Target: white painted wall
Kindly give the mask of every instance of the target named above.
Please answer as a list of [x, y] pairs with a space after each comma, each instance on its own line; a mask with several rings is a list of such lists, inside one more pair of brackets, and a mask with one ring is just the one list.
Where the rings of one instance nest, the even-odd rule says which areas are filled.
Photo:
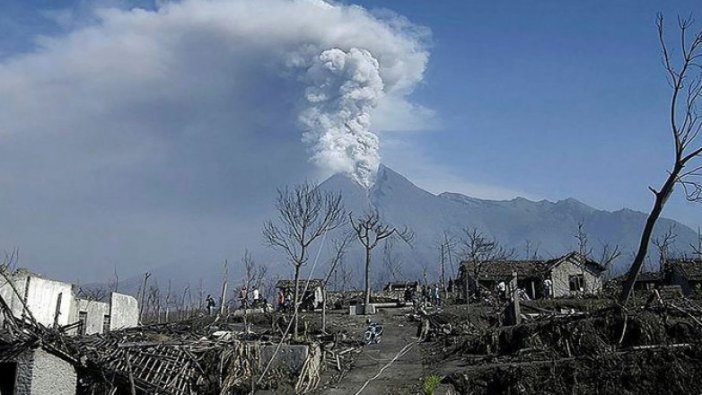
[[551, 277], [553, 284], [553, 297], [560, 297], [574, 295], [578, 293], [570, 291], [570, 284], [569, 279], [571, 275], [583, 275], [585, 285], [583, 293], [590, 294], [594, 294], [600, 291], [602, 287], [602, 282], [601, 278], [582, 268], [578, 262], [569, 259], [554, 267], [551, 273]]
[[[83, 311], [87, 313], [87, 319], [86, 334], [102, 333], [104, 315], [110, 315], [110, 330], [138, 326], [139, 310], [137, 300], [132, 296], [116, 293], [111, 293], [109, 302], [90, 301], [76, 298], [71, 284], [42, 278], [27, 271], [21, 270], [12, 275], [14, 285], [17, 291], [13, 291], [12, 286], [4, 280], [0, 280], [0, 294], [9, 306], [16, 317], [22, 317], [24, 309], [21, 301], [26, 297], [27, 306], [38, 323], [47, 326], [53, 326], [59, 295], [62, 294], [58, 312], [58, 325], [67, 325], [79, 321], [79, 312]], [[77, 329], [70, 333], [78, 333]], [[0, 323], [3, 318], [0, 314]]]
[[[8, 303], [15, 317], [22, 317], [24, 310], [21, 300], [26, 297], [27, 306], [38, 323], [48, 326], [53, 326], [55, 316], [58, 308], [58, 325], [66, 325], [71, 322], [75, 301], [71, 284], [42, 278], [22, 271], [12, 275], [17, 293], [12, 288], [3, 278], [0, 288], [0, 294]], [[59, 295], [61, 295], [60, 305], [56, 305], [59, 301]]]
[[137, 299], [131, 296], [112, 292], [110, 298], [111, 330], [119, 329], [123, 328], [134, 327], [138, 325], [139, 315], [139, 309]]
[[[87, 312], [87, 318], [85, 332], [86, 335], [103, 333], [103, 321], [105, 315], [110, 315], [110, 305], [105, 302], [93, 301], [91, 300], [77, 299], [78, 312]], [[78, 320], [79, 315], [76, 315], [74, 322]]]

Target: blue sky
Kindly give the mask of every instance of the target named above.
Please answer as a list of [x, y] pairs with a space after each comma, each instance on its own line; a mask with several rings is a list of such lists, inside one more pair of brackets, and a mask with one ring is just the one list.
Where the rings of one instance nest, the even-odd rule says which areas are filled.
[[[223, 231], [231, 226], [226, 217], [254, 227], [262, 221], [248, 202], [267, 202], [276, 186], [303, 177], [322, 177], [326, 173], [309, 165], [294, 117], [302, 88], [289, 69], [281, 70], [279, 57], [301, 31], [299, 42], [319, 46], [368, 46], [379, 61], [388, 95], [374, 115], [382, 161], [431, 192], [453, 191], [484, 198], [509, 199], [519, 196], [553, 201], [573, 197], [600, 209], [614, 210], [626, 207], [647, 212], [653, 200], [647, 185], [659, 186], [672, 157], [672, 142], [666, 118], [670, 93], [664, 78], [654, 22], [657, 11], [667, 16], [671, 34], [675, 17], [700, 10], [695, 1], [482, 2], [474, 1], [368, 1], [336, 3], [339, 12], [317, 22], [315, 11], [304, 5], [284, 14], [282, 1], [245, 2], [250, 8], [231, 6], [232, 21], [195, 1], [179, 4], [135, 1], [44, 1], [3, 1], [0, 5], [0, 86], [18, 91], [6, 97], [0, 131], [24, 131], [6, 135], [0, 177], [9, 186], [0, 197], [0, 208], [15, 228], [0, 235], [10, 246], [20, 245], [38, 260], [50, 251], [60, 261], [112, 260], [118, 250], [135, 250], [134, 268], [152, 261], [186, 259], [203, 255], [199, 241], [207, 237], [218, 246], [212, 254], [226, 255], [226, 241], [247, 230]], [[702, 208], [675, 195], [663, 214], [694, 227], [702, 225]], [[145, 247], [140, 240], [151, 233], [163, 234], [162, 240]], [[191, 253], [163, 257], [161, 251], [186, 247]], [[75, 255], [87, 238], [92, 243], [91, 252]], [[379, 20], [345, 6], [358, 3]], [[88, 275], [104, 276], [104, 266]], [[305, 45], [294, 56], [304, 58]], [[236, 12], [251, 14], [236, 20]]]
[[[654, 22], [657, 11], [667, 16], [671, 34], [678, 14], [685, 16], [699, 9], [699, 2], [588, 1], [584, 2], [541, 1], [537, 2], [387, 2], [369, 1], [362, 5], [392, 8], [417, 23], [430, 27], [434, 36], [426, 79], [416, 92], [417, 100], [437, 110], [442, 124], [439, 130], [412, 136], [433, 161], [449, 168], [472, 182], [509, 188], [539, 198], [554, 200], [572, 196], [598, 208], [615, 209], [626, 207], [647, 211], [653, 199], [646, 186], [661, 184], [671, 159], [672, 142], [667, 122], [667, 115], [670, 93], [664, 78]], [[693, 226], [702, 224], [701, 206], [687, 202], [679, 195], [671, 199], [665, 214]]]

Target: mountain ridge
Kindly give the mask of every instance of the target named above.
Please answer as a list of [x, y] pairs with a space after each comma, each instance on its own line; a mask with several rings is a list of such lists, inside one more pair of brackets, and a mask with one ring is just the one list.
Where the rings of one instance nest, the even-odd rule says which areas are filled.
[[[381, 164], [378, 170], [376, 181], [370, 188], [361, 193], [355, 187], [355, 181], [344, 175], [334, 175], [319, 185], [323, 189], [340, 192], [348, 209], [354, 213], [371, 208], [377, 210], [385, 221], [397, 226], [409, 226], [415, 232], [415, 246], [407, 257], [416, 256], [412, 265], [415, 270], [423, 265], [422, 261], [433, 262], [438, 261], [437, 240], [444, 231], [457, 235], [466, 227], [476, 228], [510, 248], [514, 248], [521, 257], [526, 241], [539, 246], [539, 252], [547, 257], [562, 255], [578, 247], [574, 236], [581, 221], [594, 252], [598, 252], [604, 244], [617, 245], [626, 254], [636, 249], [646, 217], [645, 213], [625, 208], [614, 211], [599, 209], [571, 197], [553, 202], [546, 200], [534, 201], [521, 197], [508, 200], [493, 200], [481, 199], [454, 192], [431, 193], [414, 184], [406, 177]], [[696, 242], [697, 234], [683, 223], [661, 217], [654, 232], [654, 238], [660, 235], [672, 225], [678, 235], [677, 242], [679, 252], [689, 252], [688, 244]], [[623, 270], [626, 259], [621, 259], [614, 272]]]

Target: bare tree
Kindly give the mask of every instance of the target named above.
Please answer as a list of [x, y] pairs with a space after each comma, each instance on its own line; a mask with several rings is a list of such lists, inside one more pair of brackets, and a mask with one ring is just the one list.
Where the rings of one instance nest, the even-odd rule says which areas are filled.
[[[514, 255], [514, 250], [505, 248], [495, 239], [483, 233], [476, 228], [467, 227], [462, 230], [462, 236], [461, 241], [463, 258], [472, 264], [473, 268], [473, 278], [475, 282], [475, 288], [476, 296], [480, 297], [480, 288], [477, 283], [481, 270], [486, 263], [511, 259]], [[465, 289], [466, 295], [466, 300], [469, 300], [467, 276], [466, 277]]]
[[348, 247], [353, 235], [350, 233], [345, 233], [343, 237], [333, 240], [332, 244], [334, 249], [334, 253], [330, 262], [329, 270], [324, 280], [324, 291], [322, 314], [322, 332], [326, 332], [326, 321], [327, 299], [326, 290], [333, 273], [335, 276], [339, 266], [342, 263]]
[[326, 233], [339, 227], [345, 223], [345, 211], [343, 207], [340, 194], [321, 191], [315, 184], [303, 183], [291, 189], [287, 188], [279, 189], [276, 201], [276, 209], [279, 215], [275, 221], [268, 221], [264, 226], [263, 234], [265, 242], [271, 247], [279, 250], [285, 253], [294, 269], [294, 291], [293, 298], [294, 302], [293, 317], [294, 335], [297, 339], [298, 331], [298, 313], [300, 300], [299, 289], [300, 269], [308, 262], [310, 245]]
[[702, 153], [702, 145], [697, 138], [702, 127], [702, 123], [696, 107], [697, 101], [702, 93], [702, 69], [699, 64], [702, 57], [702, 30], [690, 35], [693, 24], [692, 18], [677, 19], [680, 32], [680, 46], [677, 62], [667, 45], [664, 33], [664, 17], [659, 14], [656, 22], [662, 53], [662, 58], [668, 82], [672, 90], [670, 105], [670, 129], [674, 142], [674, 152], [673, 163], [663, 184], [659, 190], [649, 187], [654, 196], [654, 203], [643, 229], [639, 246], [620, 296], [620, 303], [625, 304], [630, 297], [636, 280], [646, 257], [649, 243], [656, 223], [667, 201], [678, 184], [682, 186], [689, 201], [702, 201], [702, 185], [698, 179], [702, 173], [702, 166], [699, 160]]
[[400, 254], [396, 253], [395, 248], [395, 240], [390, 237], [383, 246], [383, 259], [382, 259], [384, 270], [383, 281], [380, 283], [383, 284], [391, 280], [396, 282], [400, 278], [402, 278], [402, 260]]
[[587, 234], [584, 229], [584, 221], [578, 221], [576, 233], [572, 236], [576, 239], [577, 243], [578, 252], [582, 258], [587, 258], [591, 257], [592, 253], [592, 249], [589, 245], [589, 238]]
[[344, 258], [350, 242], [354, 234], [349, 233], [345, 233], [341, 238], [334, 239], [332, 242], [333, 248], [334, 253], [330, 261], [329, 270], [325, 278], [325, 286], [331, 280], [332, 275], [336, 275], [343, 263]]
[[539, 258], [539, 250], [541, 245], [540, 242], [535, 243], [528, 239], [526, 239], [525, 242], [525, 259], [532, 260], [538, 260]]
[[105, 300], [109, 293], [107, 289], [100, 287], [79, 287], [78, 292], [78, 296], [79, 298], [91, 301], [101, 301]]
[[19, 248], [13, 248], [11, 252], [5, 251], [3, 260], [0, 264], [0, 269], [7, 272], [11, 272], [15, 270], [19, 259]]
[[113, 277], [108, 284], [108, 288], [113, 292], [118, 292], [119, 286], [119, 278], [116, 263], [113, 267]]
[[665, 271], [669, 262], [671, 258], [671, 250], [675, 242], [677, 235], [674, 230], [675, 226], [671, 224], [664, 234], [654, 238], [651, 242], [657, 247], [659, 255], [659, 266], [661, 270]]
[[365, 250], [365, 278], [364, 282], [365, 288], [365, 298], [364, 305], [366, 309], [370, 303], [371, 288], [370, 287], [370, 270], [372, 250], [381, 242], [393, 236], [397, 236], [408, 244], [410, 244], [414, 236], [412, 231], [406, 227], [399, 229], [382, 221], [377, 211], [370, 211], [355, 220], [351, 214], [349, 214], [350, 221], [357, 238]]
[[439, 251], [440, 272], [439, 276], [442, 290], [445, 292], [447, 291], [446, 276], [446, 262], [448, 261], [451, 272], [451, 277], [456, 277], [455, 269], [453, 263], [453, 252], [457, 243], [455, 237], [451, 235], [446, 231], [444, 231], [436, 243]]
[[145, 303], [146, 302], [145, 297], [148, 281], [149, 278], [151, 277], [151, 273], [147, 272], [144, 275], [144, 279], [140, 289], [139, 296], [140, 294], [139, 302], [140, 306], [139, 307], [139, 320], [141, 321]]
[[602, 245], [600, 258], [599, 263], [605, 268], [605, 272], [607, 277], [611, 276], [612, 269], [615, 262], [621, 257], [622, 253], [620, 250], [619, 245], [611, 245], [608, 243], [603, 243]]

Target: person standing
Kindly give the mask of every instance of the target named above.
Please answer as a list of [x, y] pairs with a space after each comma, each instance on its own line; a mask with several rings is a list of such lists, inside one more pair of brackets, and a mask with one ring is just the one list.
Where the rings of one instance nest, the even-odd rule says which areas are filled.
[[279, 311], [281, 311], [284, 309], [285, 303], [285, 294], [284, 290], [280, 289], [278, 292], [277, 299], [277, 306]]
[[208, 313], [208, 315], [212, 315], [212, 312], [215, 306], [215, 302], [211, 295], [209, 294], [208, 293], [206, 300], [206, 306]]
[[257, 287], [254, 287], [252, 293], [252, 297], [253, 299], [252, 303], [254, 307], [258, 307], [260, 300], [260, 293]]
[[433, 292], [434, 299], [434, 303], [436, 307], [440, 307], [441, 305], [441, 300], [439, 286], [438, 284], [435, 284]]
[[544, 289], [544, 294], [545, 298], [551, 298], [552, 296], [552, 290], [553, 284], [551, 279], [550, 278], [546, 278], [543, 283]]
[[248, 306], [248, 291], [246, 286], [244, 285], [240, 290], [239, 294], [240, 304], [240, 305], [242, 309], [246, 309]]
[[505, 300], [506, 298], [506, 285], [504, 281], [500, 281], [497, 285], [497, 288], [498, 294], [501, 300]]

